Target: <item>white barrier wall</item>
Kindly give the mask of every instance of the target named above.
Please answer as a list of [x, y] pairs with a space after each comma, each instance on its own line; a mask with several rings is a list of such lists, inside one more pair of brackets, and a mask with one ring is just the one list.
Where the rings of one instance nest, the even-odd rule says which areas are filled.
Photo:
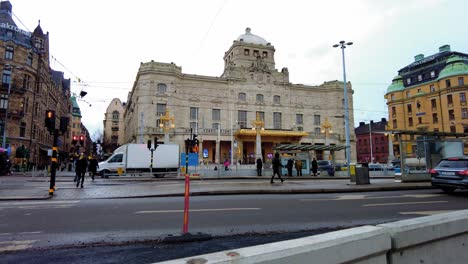
[[374, 226], [365, 226], [297, 239], [266, 244], [169, 261], [161, 262], [167, 264], [182, 264], [258, 263], [316, 263], [325, 264], [329, 263], [390, 264], [422, 263], [427, 264], [434, 263], [468, 263], [468, 210], [454, 212], [406, 220]]

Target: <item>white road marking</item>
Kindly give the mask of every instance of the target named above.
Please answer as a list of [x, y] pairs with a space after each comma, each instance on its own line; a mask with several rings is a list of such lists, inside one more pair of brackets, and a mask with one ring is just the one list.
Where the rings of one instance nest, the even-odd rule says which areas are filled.
[[337, 196], [336, 198], [320, 199], [298, 199], [301, 201], [320, 201], [341, 200], [349, 200], [380, 199], [401, 198], [426, 198], [442, 196], [444, 194], [409, 194], [397, 196], [372, 196], [357, 194], [352, 194], [350, 195], [345, 195]]
[[432, 215], [446, 213], [452, 212], [457, 210], [441, 210], [439, 211], [422, 211], [404, 212], [399, 212], [399, 214], [406, 215]]
[[68, 203], [75, 204], [80, 202], [80, 200], [65, 200], [63, 201], [36, 201], [12, 202], [5, 202], [0, 203], [0, 206], [4, 206], [23, 205], [21, 206], [27, 205], [31, 205], [48, 204], [46, 205], [55, 204], [66, 204]]
[[[190, 209], [189, 212], [202, 212], [221, 211], [234, 211], [253, 210], [261, 210], [261, 208], [218, 208], [216, 209]], [[185, 211], [183, 210], [157, 210], [153, 211], [140, 211], [134, 213], [136, 214], [157, 213], [180, 213]]]
[[12, 233], [0, 233], [0, 236], [5, 235], [12, 235]]
[[372, 204], [367, 204], [361, 205], [366, 207], [375, 206], [386, 206], [399, 205], [403, 205], [420, 204], [426, 204], [441, 203], [445, 203], [449, 201], [422, 201], [420, 202], [408, 202], [394, 203], [390, 203]]
[[23, 235], [26, 234], [39, 234], [44, 232], [42, 231], [31, 231], [29, 232], [22, 232], [18, 233]]
[[0, 252], [10, 251], [23, 250], [32, 247], [32, 244], [38, 241], [39, 240], [24, 240], [20, 241], [6, 241], [0, 242]]

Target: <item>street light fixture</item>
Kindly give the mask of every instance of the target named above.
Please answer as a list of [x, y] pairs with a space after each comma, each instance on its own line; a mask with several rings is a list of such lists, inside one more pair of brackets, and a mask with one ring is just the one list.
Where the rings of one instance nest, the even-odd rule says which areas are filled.
[[165, 111], [165, 114], [160, 116], [160, 119], [161, 123], [159, 124], [160, 128], [163, 128], [164, 130], [164, 143], [167, 144], [169, 143], [169, 130], [175, 128], [174, 120], [174, 116], [170, 116], [169, 114], [169, 110], [167, 108]]
[[346, 147], [346, 151], [347, 169], [347, 173], [349, 177], [350, 175], [350, 137], [349, 118], [348, 99], [347, 92], [346, 73], [345, 66], [345, 62], [344, 49], [348, 46], [349, 46], [353, 44], [353, 42], [346, 42], [342, 40], [337, 44], [333, 45], [334, 48], [340, 47], [342, 50], [342, 56], [344, 87], [344, 97], [345, 119], [345, 125]]

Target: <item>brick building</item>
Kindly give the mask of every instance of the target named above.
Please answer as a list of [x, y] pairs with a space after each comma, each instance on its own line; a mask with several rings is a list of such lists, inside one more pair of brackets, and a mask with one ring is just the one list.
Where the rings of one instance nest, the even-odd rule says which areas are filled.
[[384, 132], [386, 128], [387, 122], [386, 118], [382, 118], [378, 123], [371, 120], [367, 125], [365, 122], [360, 122], [358, 127], [355, 128], [356, 141], [357, 163], [387, 163], [389, 155], [388, 146], [388, 136]]
[[[1, 1], [0, 6], [0, 68], [2, 72], [2, 84], [0, 90], [0, 130], [2, 137], [2, 147], [6, 147], [11, 156], [15, 157], [14, 164], [23, 165], [30, 163], [43, 167], [49, 163], [48, 150], [52, 148], [53, 138], [44, 126], [45, 110], [56, 110], [56, 127], [59, 128], [61, 117], [70, 117], [71, 106], [70, 95], [70, 79], [64, 79], [64, 73], [51, 69], [49, 59], [49, 33], [44, 33], [39, 23], [32, 33], [17, 27], [12, 17], [12, 4], [8, 1]], [[59, 138], [59, 151], [62, 156], [66, 156], [71, 143], [69, 128], [67, 133]]]

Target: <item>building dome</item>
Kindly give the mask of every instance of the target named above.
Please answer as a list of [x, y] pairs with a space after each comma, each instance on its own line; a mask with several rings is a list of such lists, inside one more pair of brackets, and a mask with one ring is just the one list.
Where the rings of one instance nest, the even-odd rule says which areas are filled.
[[245, 31], [245, 34], [240, 35], [237, 39], [237, 41], [241, 41], [242, 42], [255, 44], [262, 45], [267, 45], [268, 43], [265, 39], [261, 37], [251, 33], [251, 30], [248, 26]]
[[446, 62], [446, 65], [443, 70], [439, 73], [438, 80], [453, 76], [460, 75], [468, 74], [468, 63], [467, 59], [456, 55], [454, 55], [448, 58]]
[[398, 75], [399, 76], [394, 77], [392, 81], [392, 84], [388, 87], [387, 92], [388, 93], [404, 90], [403, 80], [402, 76]]

